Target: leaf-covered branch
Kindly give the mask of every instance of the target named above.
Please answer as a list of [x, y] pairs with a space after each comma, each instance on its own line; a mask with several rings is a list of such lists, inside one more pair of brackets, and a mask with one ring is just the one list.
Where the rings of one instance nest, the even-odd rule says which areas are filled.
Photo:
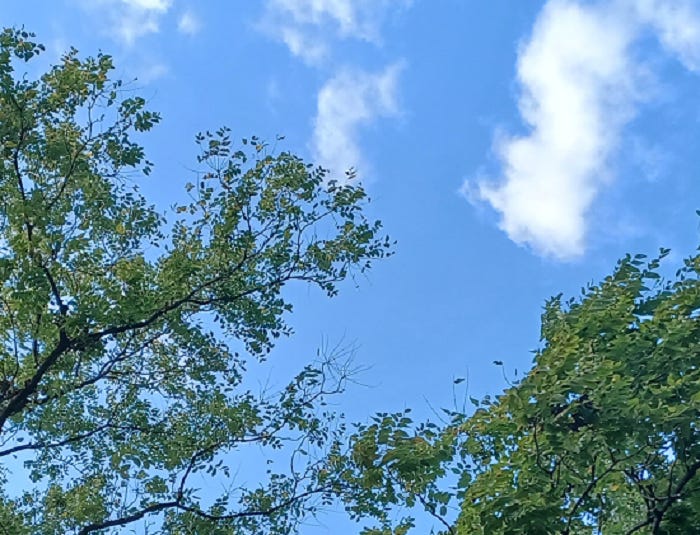
[[[159, 123], [160, 117], [122, 81], [112, 77], [112, 59], [105, 53], [83, 59], [73, 48], [42, 76], [30, 76], [25, 65], [43, 50], [24, 29], [0, 31], [0, 338], [0, 459], [22, 459], [4, 464], [6, 471], [19, 471], [36, 484], [22, 493], [0, 494], [0, 517], [17, 533], [46, 534], [116, 532], [130, 524], [151, 519], [174, 534], [182, 523], [235, 525], [236, 533], [286, 532], [314, 510], [312, 499], [330, 500], [345, 491], [327, 456], [341, 441], [343, 426], [325, 406], [327, 397], [342, 392], [349, 370], [324, 362], [306, 368], [276, 395], [254, 393], [245, 378], [248, 359], [265, 360], [279, 337], [291, 334], [288, 284], [311, 284], [333, 297], [344, 280], [391, 253], [392, 244], [381, 232], [381, 225], [365, 217], [366, 194], [361, 186], [332, 180], [327, 171], [309, 165], [289, 152], [274, 152], [255, 136], [235, 144], [227, 127], [199, 135], [195, 140], [201, 152], [190, 184], [183, 184], [187, 201], [164, 211], [141, 195], [137, 184], [154, 170], [136, 137]], [[237, 488], [229, 463], [263, 451], [252, 488]], [[195, 472], [216, 483], [199, 497]], [[290, 457], [282, 470], [272, 459], [282, 452]]]

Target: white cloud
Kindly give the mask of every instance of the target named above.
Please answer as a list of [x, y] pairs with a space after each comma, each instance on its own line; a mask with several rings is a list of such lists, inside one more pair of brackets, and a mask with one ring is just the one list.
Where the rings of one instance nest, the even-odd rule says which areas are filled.
[[178, 22], [178, 31], [184, 34], [189, 35], [195, 35], [200, 31], [201, 27], [201, 22], [197, 16], [191, 11], [187, 11], [182, 14]]
[[[366, 178], [371, 171], [361, 155], [359, 137], [361, 128], [374, 122], [377, 118], [398, 115], [398, 107], [396, 99], [398, 78], [403, 63], [398, 62], [377, 73], [349, 68], [342, 70], [324, 84], [317, 96], [317, 111], [313, 126], [313, 133], [309, 145], [316, 163], [330, 170], [335, 179], [341, 178], [352, 167]], [[258, 25], [260, 30], [272, 38], [285, 44], [292, 55], [313, 66], [326, 67], [333, 64], [328, 60], [340, 40], [358, 40], [377, 45], [381, 43], [381, 27], [387, 16], [394, 10], [408, 7], [413, 0], [265, 0], [263, 15]]]
[[147, 84], [159, 79], [168, 74], [169, 70], [168, 66], [159, 62], [151, 63], [142, 66], [137, 73], [137, 78], [141, 83]]
[[268, 9], [272, 12], [276, 13], [298, 25], [310, 25], [319, 26], [325, 24], [334, 24], [342, 36], [352, 36], [369, 40], [376, 38], [377, 17], [387, 2], [380, 0], [268, 0]]
[[687, 69], [694, 71], [700, 71], [700, 13], [697, 0], [629, 0], [639, 16], [641, 21], [652, 26], [663, 46], [671, 53], [677, 56]]
[[106, 22], [109, 32], [118, 39], [128, 45], [132, 45], [138, 38], [151, 33], [157, 33], [160, 29], [160, 20], [168, 12], [172, 5], [172, 0], [82, 0], [82, 4], [85, 8], [98, 13]]
[[135, 8], [144, 10], [167, 11], [172, 3], [172, 0], [121, 0], [122, 3], [128, 6]]
[[523, 136], [504, 137], [496, 142], [496, 153], [502, 165], [502, 175], [498, 181], [479, 181], [476, 185], [467, 183], [466, 187], [475, 193], [474, 197], [488, 203], [501, 214], [500, 226], [515, 243], [528, 245], [540, 254], [561, 259], [576, 257], [584, 253], [588, 211], [610, 172], [607, 165], [616, 148], [624, 126], [635, 114], [644, 97], [645, 67], [634, 54], [632, 45], [648, 27], [657, 34], [663, 46], [691, 69], [700, 64], [700, 28], [697, 10], [679, 0], [618, 0], [614, 2], [586, 3], [570, 0], [549, 0], [539, 15], [531, 36], [519, 51], [517, 69], [520, 91], [518, 109], [530, 132]]
[[336, 38], [347, 39], [351, 38], [375, 43], [380, 40], [380, 26], [390, 9], [409, 6], [411, 0], [267, 0], [264, 15], [260, 25], [267, 34], [285, 43], [292, 54], [301, 58], [308, 63], [317, 64], [329, 54], [329, 42]]
[[336, 178], [352, 167], [363, 175], [367, 175], [367, 169], [361, 155], [358, 139], [360, 127], [368, 125], [380, 117], [394, 116], [398, 114], [397, 91], [397, 84], [402, 65], [398, 62], [375, 74], [356, 70], [344, 70], [331, 79], [323, 86], [318, 95], [317, 109], [311, 146], [315, 160], [321, 165], [331, 170], [332, 175]]
[[325, 43], [305, 33], [294, 27], [287, 27], [283, 26], [278, 29], [279, 35], [279, 39], [283, 41], [293, 55], [300, 57], [309, 64], [317, 64], [327, 56], [328, 48]]

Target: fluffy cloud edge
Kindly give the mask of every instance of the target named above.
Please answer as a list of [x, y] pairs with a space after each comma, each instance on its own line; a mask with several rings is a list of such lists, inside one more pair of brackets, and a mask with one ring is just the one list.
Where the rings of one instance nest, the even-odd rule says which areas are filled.
[[372, 124], [380, 118], [395, 117], [401, 114], [398, 99], [398, 85], [400, 76], [406, 62], [396, 62], [377, 72], [369, 72], [356, 69], [342, 69], [322, 86], [317, 97], [317, 110], [313, 125], [313, 131], [310, 147], [313, 157], [318, 164], [330, 170], [332, 176], [337, 179], [350, 169], [354, 169], [362, 179], [371, 174], [370, 165], [362, 158], [359, 138], [361, 128]]
[[519, 86], [518, 110], [529, 132], [522, 136], [504, 136], [496, 140], [495, 151], [501, 167], [500, 177], [489, 180], [466, 181], [463, 188], [472, 202], [484, 202], [500, 214], [499, 226], [514, 243], [530, 247], [535, 253], [560, 260], [574, 259], [584, 254], [591, 207], [599, 192], [611, 175], [609, 166], [625, 126], [635, 115], [648, 96], [643, 93], [644, 67], [633, 54], [631, 46], [647, 28], [657, 36], [663, 48], [693, 71], [700, 60], [700, 15], [686, 2], [679, 0], [674, 9], [666, 0], [619, 0], [608, 3], [583, 3], [573, 0], [549, 0], [538, 15], [531, 36], [519, 49], [516, 69]]

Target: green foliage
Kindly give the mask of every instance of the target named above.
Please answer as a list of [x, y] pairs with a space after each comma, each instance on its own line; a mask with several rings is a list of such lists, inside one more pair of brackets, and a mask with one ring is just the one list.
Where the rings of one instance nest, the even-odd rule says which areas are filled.
[[599, 284], [586, 289], [582, 298], [562, 304], [560, 297], [549, 301], [543, 315], [542, 335], [544, 346], [535, 359], [535, 367], [521, 383], [508, 390], [492, 409], [479, 411], [462, 430], [473, 437], [465, 443], [465, 453], [476, 462], [474, 483], [467, 489], [458, 526], [462, 531], [481, 529], [488, 533], [593, 533], [595, 528], [604, 533], [660, 533], [667, 514], [692, 496], [700, 463], [700, 444], [697, 427], [700, 396], [700, 283], [700, 255], [687, 260], [674, 281], [664, 282], [658, 272], [660, 258], [646, 262], [642, 255], [622, 259], [614, 273]]
[[446, 533], [495, 535], [578, 534], [694, 534], [700, 524], [700, 317], [700, 254], [687, 259], [672, 281], [665, 281], [659, 273], [660, 260], [669, 253], [662, 249], [660, 258], [647, 261], [642, 254], [621, 260], [613, 274], [600, 283], [584, 289], [582, 297], [563, 302], [560, 296], [548, 301], [542, 317], [542, 349], [537, 352], [533, 369], [494, 401], [482, 400], [473, 415], [450, 413], [451, 421], [438, 432], [431, 428], [409, 430], [407, 422], [390, 417], [362, 430], [355, 439], [355, 451], [361, 467], [354, 475], [367, 477], [381, 510], [372, 512], [386, 528], [392, 505], [418, 503], [437, 518], [436, 526]]
[[[342, 389], [347, 370], [330, 361], [307, 367], [284, 389], [260, 394], [246, 389], [245, 358], [234, 349], [244, 346], [249, 356], [264, 359], [278, 337], [291, 333], [284, 317], [293, 310], [283, 290], [289, 282], [307, 283], [335, 296], [337, 284], [390, 252], [390, 242], [380, 235], [380, 224], [368, 221], [361, 211], [367, 199], [361, 187], [329, 181], [324, 170], [313, 168], [290, 153], [273, 154], [261, 140], [252, 137], [235, 149], [227, 128], [198, 136], [200, 170], [188, 188], [190, 201], [173, 209], [169, 222], [137, 191], [138, 178], [153, 168], [133, 134], [148, 131], [161, 119], [118, 80], [111, 79], [112, 61], [106, 54], [82, 60], [74, 49], [38, 80], [17, 71], [43, 49], [25, 31], [5, 30], [0, 36], [0, 337], [0, 454], [4, 493], [0, 495], [0, 523], [5, 532], [21, 534], [119, 533], [135, 522], [149, 522], [163, 533], [290, 533], [300, 520], [343, 490], [324, 451], [339, 448], [343, 427], [334, 427], [332, 415], [319, 410], [327, 396]], [[253, 459], [258, 451], [282, 450], [292, 455], [291, 469], [278, 473], [262, 462], [260, 483], [241, 487], [229, 467], [233, 454], [250, 447]], [[21, 491], [9, 481], [30, 481]]]

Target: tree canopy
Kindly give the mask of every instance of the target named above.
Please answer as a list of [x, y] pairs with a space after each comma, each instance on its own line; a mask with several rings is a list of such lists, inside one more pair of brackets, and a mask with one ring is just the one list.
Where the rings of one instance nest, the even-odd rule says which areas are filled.
[[669, 250], [662, 250], [659, 258], [648, 260], [642, 255], [625, 257], [609, 277], [584, 289], [580, 298], [565, 301], [560, 295], [547, 302], [542, 318], [542, 345], [528, 374], [495, 399], [472, 400], [477, 409], [471, 414], [450, 410], [447, 424], [414, 426], [407, 414], [380, 415], [373, 424], [361, 428], [355, 437], [354, 452], [365, 469], [357, 472], [375, 492], [375, 502], [384, 504], [381, 528], [371, 533], [404, 533], [414, 520], [405, 518], [403, 526], [392, 531], [387, 513], [396, 504], [419, 505], [435, 517], [435, 526], [441, 533], [493, 535], [694, 534], [700, 523], [700, 254], [689, 257], [671, 279], [662, 278], [660, 262]]
[[[227, 127], [197, 135], [199, 169], [186, 187], [190, 200], [164, 214], [140, 194], [137, 184], [153, 168], [136, 139], [161, 119], [123, 82], [112, 78], [112, 58], [103, 54], [82, 59], [74, 49], [38, 78], [29, 77], [24, 66], [44, 50], [26, 31], [8, 29], [0, 33], [0, 309], [0, 528], [10, 534], [118, 533], [142, 519], [163, 533], [289, 533], [305, 515], [340, 491], [339, 479], [329, 472], [327, 452], [338, 450], [341, 430], [322, 409], [325, 397], [342, 389], [347, 371], [332, 358], [304, 368], [290, 384], [276, 392], [252, 392], [245, 385], [246, 357], [264, 359], [278, 337], [291, 333], [285, 318], [293, 309], [283, 290], [289, 282], [312, 284], [333, 297], [340, 282], [390, 252], [391, 243], [380, 232], [380, 223], [367, 220], [362, 211], [367, 199], [362, 187], [329, 179], [325, 170], [312, 167], [288, 152], [275, 153], [254, 136], [234, 145]], [[279, 472], [262, 464], [260, 483], [242, 487], [230, 471], [230, 455], [248, 448], [290, 451], [289, 469]]]
[[[196, 135], [198, 170], [184, 187], [187, 201], [165, 211], [148, 202], [137, 186], [153, 170], [138, 139], [161, 120], [128, 85], [112, 77], [113, 63], [109, 55], [81, 58], [74, 49], [36, 79], [24, 72], [43, 48], [23, 29], [0, 32], [0, 392], [0, 531], [21, 535], [113, 533], [136, 530], [172, 534], [289, 534], [320, 507], [341, 504], [367, 535], [405, 535], [418, 526], [415, 516], [420, 509], [433, 520], [434, 532], [453, 535], [695, 534], [700, 522], [700, 254], [689, 257], [672, 277], [663, 276], [664, 249], [656, 259], [628, 255], [603, 282], [585, 287], [578, 299], [549, 299], [542, 315], [541, 343], [531, 370], [493, 399], [471, 399], [475, 410], [445, 409], [445, 422], [414, 424], [409, 411], [380, 414], [351, 432], [325, 405], [327, 397], [342, 391], [349, 372], [345, 362], [328, 355], [304, 367], [290, 383], [277, 391], [252, 391], [248, 385], [246, 362], [266, 359], [279, 337], [290, 335], [288, 283], [309, 284], [334, 297], [341, 283], [392, 252], [392, 243], [365, 214], [366, 192], [349, 180], [338, 181], [289, 152], [276, 152], [255, 136], [234, 144], [228, 127]], [[235, 477], [233, 457], [253, 463], [254, 483], [243, 483]]]

